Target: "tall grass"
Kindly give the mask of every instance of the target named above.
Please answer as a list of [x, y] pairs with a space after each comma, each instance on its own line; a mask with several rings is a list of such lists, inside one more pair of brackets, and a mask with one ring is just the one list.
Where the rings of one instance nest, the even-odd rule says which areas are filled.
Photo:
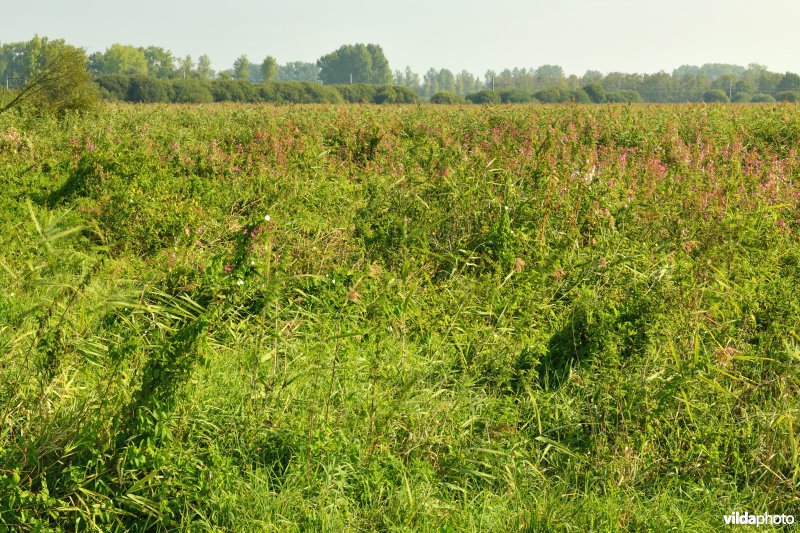
[[728, 512], [798, 513], [799, 462], [800, 264], [799, 112], [796, 106], [686, 106], [448, 108], [404, 107], [111, 106], [92, 117], [69, 116], [56, 120], [4, 115], [0, 127], [0, 432], [0, 525], [10, 530], [487, 530], [718, 530]]

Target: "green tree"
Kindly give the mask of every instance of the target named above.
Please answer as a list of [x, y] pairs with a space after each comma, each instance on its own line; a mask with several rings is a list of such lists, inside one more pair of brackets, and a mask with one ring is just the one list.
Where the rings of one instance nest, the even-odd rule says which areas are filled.
[[149, 70], [149, 64], [144, 52], [141, 48], [137, 48], [129, 45], [114, 44], [103, 53], [94, 53], [90, 58], [90, 69], [95, 76], [117, 74], [135, 75], [136, 74], [147, 74]]
[[604, 88], [598, 83], [589, 83], [583, 87], [583, 91], [587, 93], [590, 99], [594, 103], [604, 103], [606, 100], [606, 94]]
[[319, 78], [319, 69], [318, 64], [298, 61], [289, 62], [284, 65], [279, 65], [278, 68], [277, 80], [284, 81], [294, 81], [317, 82]]
[[730, 102], [730, 101], [726, 93], [720, 89], [712, 89], [703, 93], [703, 102], [707, 103]]
[[776, 100], [780, 102], [788, 102], [795, 103], [800, 102], [800, 91], [792, 90], [785, 91], [781, 91], [775, 95]]
[[233, 65], [233, 78], [237, 80], [248, 80], [250, 76], [250, 63], [246, 55], [243, 54], [236, 59]]
[[463, 97], [454, 93], [446, 91], [440, 91], [435, 94], [430, 98], [430, 102], [434, 104], [460, 104], [465, 102]]
[[787, 72], [780, 80], [777, 85], [776, 89], [779, 91], [795, 91], [800, 90], [800, 75], [794, 73]]
[[317, 62], [319, 69], [319, 79], [326, 84], [346, 84], [351, 83], [388, 84], [392, 83], [392, 73], [387, 60], [380, 46], [372, 44], [357, 44], [353, 45], [344, 45], [335, 51], [320, 58]]
[[198, 58], [197, 67], [196, 71], [199, 78], [207, 80], [213, 78], [214, 72], [211, 68], [211, 61], [208, 55], [204, 54]]
[[180, 60], [178, 65], [178, 69], [180, 76], [185, 78], [191, 76], [193, 72], [194, 68], [194, 63], [190, 55], [186, 55], [185, 57]]
[[60, 114], [70, 110], [88, 110], [97, 104], [98, 92], [88, 68], [88, 61], [84, 51], [66, 44], [62, 40], [50, 41], [37, 36], [27, 45], [28, 52], [25, 69], [22, 73], [25, 82], [21, 89], [15, 92], [12, 98], [0, 107], [0, 114], [26, 103], [33, 103], [38, 111]]
[[260, 67], [263, 82], [270, 82], [275, 80], [277, 76], [278, 72], [278, 66], [277, 62], [275, 58], [271, 56], [267, 56], [263, 61]]
[[171, 52], [163, 48], [154, 46], [141, 49], [146, 59], [148, 72], [151, 76], [162, 78], [172, 77], [175, 73], [175, 60]]
[[481, 90], [476, 93], [470, 94], [466, 96], [466, 99], [472, 102], [477, 104], [488, 103], [500, 103], [501, 101], [499, 93], [488, 90]]

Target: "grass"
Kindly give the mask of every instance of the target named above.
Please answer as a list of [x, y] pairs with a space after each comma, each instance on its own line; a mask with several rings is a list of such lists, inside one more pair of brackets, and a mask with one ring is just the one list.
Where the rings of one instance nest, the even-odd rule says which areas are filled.
[[792, 105], [551, 107], [171, 106], [109, 106], [95, 115], [47, 119], [20, 114], [0, 117], [0, 483], [0, 529], [38, 531], [526, 530], [530, 531], [719, 530], [729, 512], [800, 514], [800, 400], [800, 299], [798, 108]]

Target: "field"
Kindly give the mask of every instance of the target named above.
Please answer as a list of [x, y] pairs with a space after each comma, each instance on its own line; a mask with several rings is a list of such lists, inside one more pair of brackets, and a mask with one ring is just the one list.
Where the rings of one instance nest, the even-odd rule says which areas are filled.
[[719, 530], [731, 511], [800, 515], [800, 110], [796, 105], [652, 106], [152, 106], [109, 105], [94, 115], [52, 119], [23, 114], [0, 115], [0, 530], [351, 531], [570, 531]]

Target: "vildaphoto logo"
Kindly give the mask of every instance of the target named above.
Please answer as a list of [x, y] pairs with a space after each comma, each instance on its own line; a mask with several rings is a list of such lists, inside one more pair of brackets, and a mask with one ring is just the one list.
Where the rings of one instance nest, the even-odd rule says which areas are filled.
[[754, 525], [758, 526], [767, 525], [791, 525], [795, 523], [795, 517], [792, 515], [776, 515], [762, 514], [758, 515], [745, 512], [743, 513], [735, 512], [728, 515], [724, 515], [724, 521], [726, 525]]

